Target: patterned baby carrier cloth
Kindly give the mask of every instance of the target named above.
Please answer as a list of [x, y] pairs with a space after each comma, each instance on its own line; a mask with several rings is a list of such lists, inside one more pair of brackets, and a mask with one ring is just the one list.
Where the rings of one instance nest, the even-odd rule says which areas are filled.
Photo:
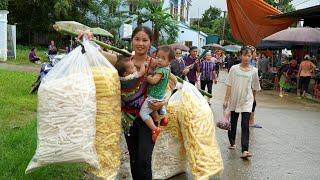
[[[147, 96], [147, 92], [148, 84], [145, 80], [145, 79], [144, 75], [142, 77], [125, 81], [121, 81], [121, 100], [122, 122], [122, 126], [125, 133], [129, 135], [128, 133], [130, 128], [132, 125], [134, 120], [138, 117], [139, 117], [139, 113], [142, 105]], [[146, 61], [148, 65], [146, 73], [147, 71], [148, 73], [150, 65], [153, 59], [149, 56]]]

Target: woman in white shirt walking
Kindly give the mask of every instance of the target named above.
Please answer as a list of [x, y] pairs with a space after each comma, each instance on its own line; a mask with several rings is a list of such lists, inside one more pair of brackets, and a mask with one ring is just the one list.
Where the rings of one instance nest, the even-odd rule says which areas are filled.
[[260, 90], [260, 86], [259, 81], [258, 72], [257, 68], [250, 66], [249, 62], [252, 57], [252, 49], [248, 46], [241, 48], [241, 63], [237, 65], [232, 66], [229, 73], [226, 83], [227, 85], [227, 89], [225, 97], [223, 106], [228, 109], [231, 113], [231, 129], [228, 134], [230, 145], [229, 149], [235, 149], [235, 142], [237, 125], [238, 117], [241, 112], [241, 127], [242, 131], [241, 135], [242, 157], [243, 158], [251, 157], [253, 155], [248, 151], [249, 147], [249, 121], [256, 92]]

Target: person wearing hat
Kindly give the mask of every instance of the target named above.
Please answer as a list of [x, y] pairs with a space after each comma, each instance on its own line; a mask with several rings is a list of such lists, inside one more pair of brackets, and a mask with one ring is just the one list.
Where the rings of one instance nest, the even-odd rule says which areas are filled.
[[311, 61], [310, 55], [305, 55], [303, 60], [300, 65], [298, 73], [299, 83], [299, 89], [297, 93], [298, 97], [299, 96], [305, 97], [305, 93], [307, 92], [309, 85], [311, 77], [314, 74], [315, 70], [315, 66]]

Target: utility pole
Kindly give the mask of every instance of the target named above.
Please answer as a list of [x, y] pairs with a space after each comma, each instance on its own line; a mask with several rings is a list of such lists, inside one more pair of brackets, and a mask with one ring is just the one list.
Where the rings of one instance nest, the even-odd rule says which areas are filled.
[[223, 11], [223, 26], [222, 37], [222, 41], [224, 44], [225, 36], [225, 32], [226, 18], [226, 12], [228, 11]]
[[200, 22], [199, 8], [198, 9], [198, 45], [200, 48], [200, 23], [199, 20]]

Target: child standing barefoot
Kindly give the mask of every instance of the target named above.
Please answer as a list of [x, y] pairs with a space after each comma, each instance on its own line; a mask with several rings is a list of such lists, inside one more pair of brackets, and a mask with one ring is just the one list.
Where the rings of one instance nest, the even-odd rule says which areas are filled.
[[[155, 101], [163, 101], [165, 98], [166, 89], [167, 87], [171, 71], [169, 66], [171, 62], [174, 58], [175, 56], [174, 52], [170, 46], [160, 46], [156, 54], [156, 66], [154, 70], [152, 75], [148, 75], [146, 80], [149, 84], [147, 95], [147, 99], [144, 102], [142, 106], [140, 111], [140, 115], [142, 119], [152, 131], [152, 139], [154, 143], [160, 133], [161, 129], [155, 125], [155, 124], [150, 114], [154, 111], [149, 107], [149, 103]], [[165, 115], [166, 111], [164, 107], [163, 107], [158, 111], [160, 115]]]
[[231, 113], [231, 129], [228, 134], [230, 145], [229, 149], [235, 149], [235, 143], [237, 124], [239, 113], [241, 113], [241, 134], [242, 158], [252, 157], [252, 154], [248, 151], [249, 147], [249, 121], [256, 92], [261, 89], [259, 83], [258, 70], [248, 64], [252, 56], [252, 51], [250, 47], [243, 47], [241, 50], [241, 63], [237, 65], [232, 66], [230, 70], [229, 75], [226, 82], [227, 86], [227, 89], [223, 106], [228, 109]]

